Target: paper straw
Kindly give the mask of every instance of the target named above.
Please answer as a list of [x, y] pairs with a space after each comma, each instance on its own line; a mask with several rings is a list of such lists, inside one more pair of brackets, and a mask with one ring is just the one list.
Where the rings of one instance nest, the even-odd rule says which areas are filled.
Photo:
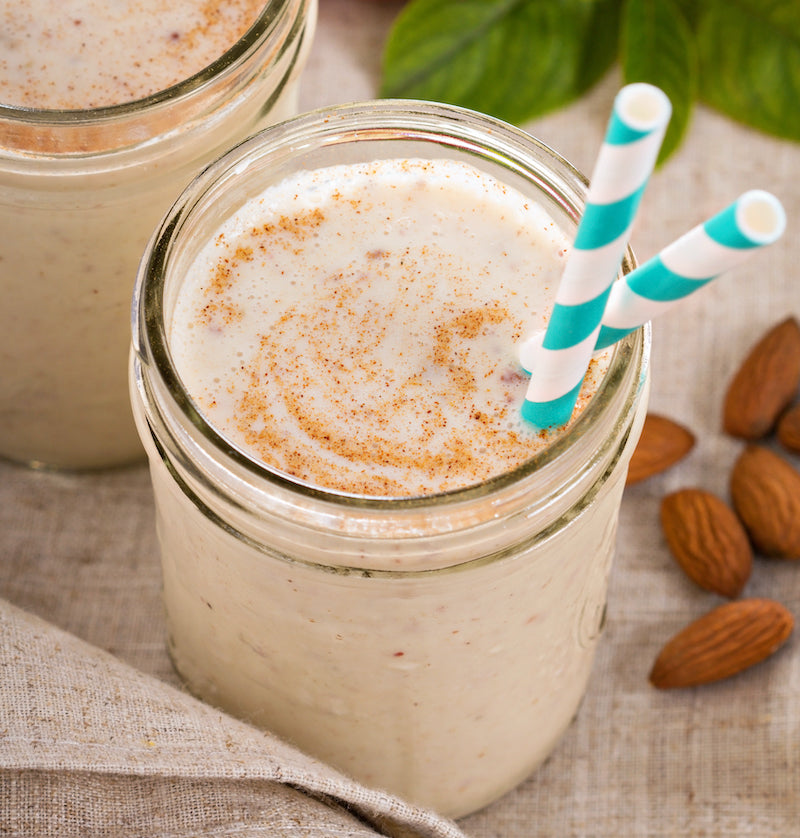
[[565, 424], [570, 418], [594, 348], [611, 285], [618, 272], [634, 216], [655, 163], [671, 111], [669, 100], [661, 90], [649, 84], [637, 83], [625, 87], [617, 94], [605, 138], [593, 171], [585, 207], [557, 294], [555, 304], [543, 341], [536, 344], [530, 365], [531, 378], [522, 411], [522, 416], [536, 427], [542, 429]]
[[685, 234], [647, 262], [615, 283], [610, 292], [595, 350], [607, 347], [668, 309], [679, 300], [691, 294], [724, 272], [738, 266], [760, 248], [777, 240], [785, 231], [786, 219], [784, 208], [776, 197], [766, 191], [752, 190], [745, 193], [723, 211]]

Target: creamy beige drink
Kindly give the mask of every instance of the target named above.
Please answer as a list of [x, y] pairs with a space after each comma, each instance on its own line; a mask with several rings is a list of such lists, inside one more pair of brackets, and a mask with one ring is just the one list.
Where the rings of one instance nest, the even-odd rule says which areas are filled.
[[232, 46], [252, 26], [264, 6], [263, 0], [236, 0], [222, 3], [211, 0], [116, 0], [110, 3], [87, 0], [29, 0], [25, 4], [6, 0], [0, 3], [0, 103], [28, 108], [81, 110], [115, 105], [144, 98], [172, 86], [203, 70]]
[[26, 4], [0, 2], [0, 289], [3, 295], [0, 337], [0, 456], [49, 466], [77, 468], [104, 466], [136, 459], [142, 451], [130, 417], [125, 374], [129, 331], [129, 301], [137, 262], [157, 221], [196, 172], [222, 150], [271, 121], [285, 118], [295, 110], [296, 80], [311, 38], [315, 6], [305, 0], [232, 0], [222, 3], [194, 0], [99, 3], [74, 0], [34, 0]]
[[[148, 450], [157, 505], [171, 651], [176, 667], [194, 693], [276, 733], [361, 780], [456, 817], [484, 806], [525, 778], [550, 752], [569, 724], [584, 694], [601, 625], [619, 505], [628, 461], [644, 414], [647, 389], [641, 333], [595, 362], [571, 427], [540, 436], [519, 419], [527, 381], [515, 354], [521, 336], [546, 323], [573, 228], [565, 208], [577, 176], [548, 150], [497, 122], [434, 105], [374, 103], [306, 117], [270, 131], [223, 159], [186, 193], [144, 259], [136, 292], [132, 394], [139, 429]], [[435, 141], [421, 139], [386, 142], [436, 125]], [[486, 144], [466, 154], [463, 133]], [[494, 148], [502, 147], [509, 163], [497, 165]]]
[[[305, 172], [253, 199], [220, 228], [190, 270], [177, 301], [170, 332], [170, 345], [179, 375], [207, 418], [234, 442], [276, 470], [309, 484], [348, 493], [398, 497], [439, 493], [478, 483], [518, 466], [547, 444], [547, 435], [536, 433], [521, 417], [519, 409], [528, 382], [517, 359], [520, 340], [532, 329], [545, 327], [570, 242], [538, 204], [463, 163], [453, 161], [397, 160]], [[584, 404], [607, 367], [607, 354], [596, 358], [584, 387]]]

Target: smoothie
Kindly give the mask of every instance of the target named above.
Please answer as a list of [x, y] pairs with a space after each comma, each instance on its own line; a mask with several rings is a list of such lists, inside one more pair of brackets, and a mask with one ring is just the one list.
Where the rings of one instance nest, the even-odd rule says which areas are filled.
[[66, 110], [83, 110], [116, 105], [140, 99], [166, 89], [198, 73], [227, 51], [253, 25], [264, 6], [263, 0], [238, 0], [222, 3], [205, 0], [116, 0], [112, 3], [87, 0], [29, 0], [25, 3], [2, 0], [0, 9], [0, 103], [27, 108]]
[[547, 434], [534, 433], [518, 416], [527, 382], [516, 358], [519, 338], [546, 323], [575, 223], [570, 201], [580, 201], [580, 180], [553, 152], [494, 120], [429, 103], [360, 104], [300, 118], [265, 132], [219, 161], [186, 191], [148, 249], [137, 282], [131, 381], [134, 412], [150, 461], [157, 511], [171, 656], [190, 689], [205, 699], [270, 730], [360, 780], [454, 817], [476, 810], [516, 785], [548, 756], [570, 723], [584, 694], [601, 629], [618, 512], [628, 462], [647, 405], [646, 346], [640, 332], [596, 360], [570, 426]]
[[3, 296], [0, 336], [0, 456], [50, 467], [93, 468], [132, 461], [143, 453], [131, 419], [126, 380], [130, 296], [138, 260], [157, 221], [198, 170], [226, 148], [265, 125], [291, 115], [296, 107], [296, 82], [313, 34], [314, 0], [274, 0], [270, 4], [249, 0], [215, 3], [199, 0], [98, 3], [81, 0], [36, 0], [23, 4], [2, 1], [0, 8], [0, 285]]
[[[308, 484], [347, 493], [397, 497], [440, 493], [476, 484], [515, 468], [547, 444], [547, 435], [534, 432], [518, 411], [528, 382], [517, 360], [519, 341], [533, 328], [545, 328], [570, 242], [539, 205], [471, 167], [454, 161], [397, 160], [305, 172], [251, 200], [221, 227], [190, 270], [176, 303], [169, 340], [177, 370], [202, 412], [235, 443], [277, 471]], [[582, 406], [607, 368], [607, 353], [595, 359], [583, 387]]]

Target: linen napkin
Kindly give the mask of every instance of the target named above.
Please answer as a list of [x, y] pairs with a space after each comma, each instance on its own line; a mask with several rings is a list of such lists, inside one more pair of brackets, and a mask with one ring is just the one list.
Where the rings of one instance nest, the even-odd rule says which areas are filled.
[[171, 838], [186, 836], [338, 836], [355, 838], [379, 835], [401, 838], [459, 838], [462, 834], [455, 824], [380, 791], [365, 788], [271, 735], [230, 717], [171, 686], [129, 667], [109, 654], [0, 599], [0, 836], [73, 838], [95, 836]]

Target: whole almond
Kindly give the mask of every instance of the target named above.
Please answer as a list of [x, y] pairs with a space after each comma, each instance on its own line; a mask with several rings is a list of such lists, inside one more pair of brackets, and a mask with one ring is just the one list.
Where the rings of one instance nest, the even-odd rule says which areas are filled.
[[720, 606], [693, 622], [667, 642], [654, 663], [649, 678], [653, 685], [663, 689], [696, 686], [724, 679], [764, 660], [776, 651], [788, 638], [795, 622], [786, 607], [772, 600], [754, 598], [734, 601]]
[[776, 434], [779, 441], [788, 451], [796, 454], [800, 454], [800, 403], [788, 409], [779, 419], [776, 429]]
[[762, 446], [751, 444], [744, 450], [735, 463], [730, 476], [730, 489], [733, 506], [740, 518], [756, 550], [766, 556], [790, 559], [800, 559], [800, 473], [785, 460], [773, 451]]
[[794, 317], [789, 317], [772, 327], [751, 349], [731, 381], [725, 396], [723, 414], [723, 428], [728, 434], [748, 440], [760, 439], [772, 430], [779, 416], [795, 397], [800, 383], [800, 326]]
[[753, 557], [748, 536], [735, 513], [725, 502], [712, 493], [697, 488], [688, 488], [667, 495], [661, 500], [661, 524], [669, 548], [677, 562], [690, 578], [705, 589], [733, 599], [740, 594], [751, 574]]
[[641, 435], [630, 461], [626, 485], [631, 485], [664, 471], [686, 456], [695, 444], [695, 437], [687, 428], [668, 418], [654, 413], [648, 413], [645, 418]]

